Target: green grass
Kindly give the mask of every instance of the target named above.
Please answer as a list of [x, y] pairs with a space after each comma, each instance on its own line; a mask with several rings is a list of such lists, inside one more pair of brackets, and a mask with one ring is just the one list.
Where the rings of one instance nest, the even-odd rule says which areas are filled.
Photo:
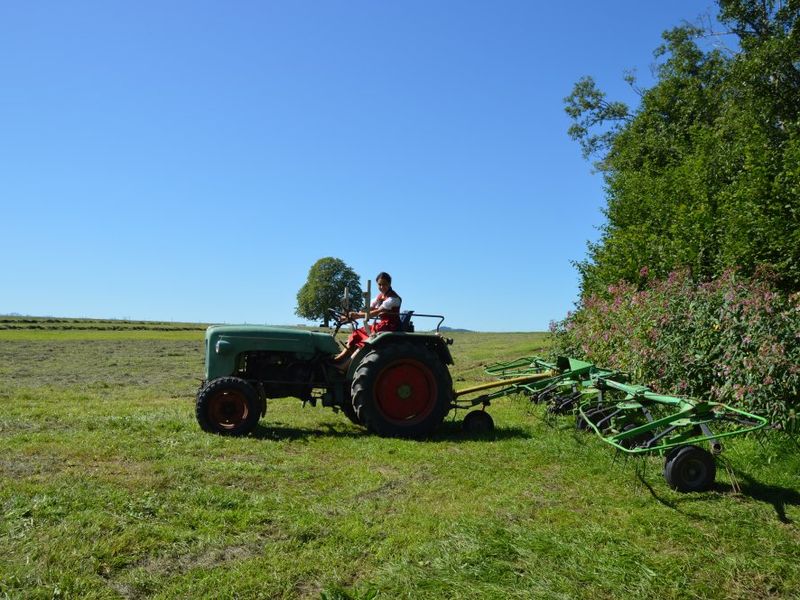
[[[523, 398], [501, 399], [490, 408], [498, 428], [493, 435], [471, 439], [460, 431], [460, 411], [429, 441], [407, 441], [372, 437], [328, 409], [304, 407], [294, 399], [273, 401], [253, 437], [230, 439], [201, 433], [193, 417], [193, 398], [203, 370], [201, 325], [186, 330], [113, 328], [114, 323], [87, 322], [69, 328], [5, 329], [0, 337], [0, 598], [176, 598], [229, 597], [252, 598], [714, 598], [798, 597], [800, 586], [800, 462], [792, 444], [778, 436], [732, 441], [724, 454], [742, 490], [734, 493], [725, 470], [721, 468], [716, 492], [680, 495], [666, 488], [659, 459], [624, 460], [595, 438], [576, 432], [567, 416], [552, 422]], [[482, 370], [487, 363], [541, 352], [547, 343], [544, 335], [455, 333], [453, 378], [457, 389], [487, 379]]]

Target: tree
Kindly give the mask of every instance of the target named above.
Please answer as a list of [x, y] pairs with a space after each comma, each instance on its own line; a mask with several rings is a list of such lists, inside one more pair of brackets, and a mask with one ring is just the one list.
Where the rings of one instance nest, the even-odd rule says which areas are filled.
[[[568, 134], [580, 143], [585, 157], [593, 157], [605, 180], [607, 194], [606, 219], [599, 241], [589, 245], [587, 258], [577, 264], [583, 294], [602, 293], [619, 280], [640, 283], [643, 273], [660, 278], [677, 269], [688, 269], [697, 282], [712, 279], [734, 266], [750, 274], [761, 265], [770, 266], [785, 290], [800, 290], [800, 0], [718, 0], [720, 10], [718, 20], [727, 31], [715, 32], [708, 26], [684, 25], [663, 33], [663, 44], [655, 51], [657, 83], [650, 89], [640, 91], [641, 103], [634, 111], [620, 103], [608, 101], [591, 78], [581, 78], [565, 101], [565, 110], [574, 122]], [[705, 39], [736, 39], [735, 50], [717, 46], [709, 49]]]
[[341, 307], [345, 289], [347, 287], [351, 310], [360, 310], [363, 304], [363, 297], [360, 285], [360, 278], [356, 272], [340, 259], [327, 257], [317, 260], [309, 271], [307, 281], [297, 293], [297, 306], [295, 312], [300, 317], [311, 320], [322, 319], [324, 326], [328, 327], [330, 319], [329, 309]]

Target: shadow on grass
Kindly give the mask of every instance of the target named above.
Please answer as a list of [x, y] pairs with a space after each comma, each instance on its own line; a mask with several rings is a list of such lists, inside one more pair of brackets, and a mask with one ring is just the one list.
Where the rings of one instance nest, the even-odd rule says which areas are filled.
[[[279, 423], [271, 424], [258, 424], [250, 436], [254, 438], [273, 441], [296, 441], [320, 438], [347, 438], [356, 439], [373, 435], [363, 428], [348, 427], [344, 425], [321, 424], [313, 427], [297, 427]], [[415, 440], [408, 440], [417, 443], [437, 443], [444, 442], [455, 443], [479, 441], [491, 442], [512, 439], [526, 439], [531, 437], [530, 433], [523, 428], [515, 427], [506, 427], [496, 428], [490, 432], [480, 434], [464, 432], [460, 422], [446, 421], [432, 435]]]
[[532, 437], [531, 433], [526, 429], [519, 427], [495, 427], [492, 431], [484, 433], [469, 433], [464, 431], [461, 421], [451, 421], [444, 422], [441, 427], [429, 437], [419, 440], [422, 442], [451, 442], [496, 441], [515, 439], [528, 439]]
[[661, 504], [681, 514], [688, 516], [694, 516], [684, 512], [678, 507], [678, 503], [660, 495], [656, 490], [646, 479], [646, 472], [643, 470], [637, 470], [636, 474], [639, 481], [650, 493], [655, 500]]
[[[772, 505], [779, 521], [785, 524], [795, 523], [786, 515], [786, 506], [800, 506], [800, 493], [794, 489], [761, 483], [745, 473], [737, 470], [733, 472], [740, 481], [739, 490], [742, 495], [758, 501]], [[725, 484], [721, 486], [727, 492], [734, 491], [731, 485]]]
[[751, 499], [772, 505], [779, 521], [785, 524], [795, 523], [786, 515], [786, 506], [800, 506], [800, 493], [796, 490], [789, 488], [761, 483], [745, 473], [737, 470], [733, 473], [741, 482], [737, 489], [729, 483], [723, 483], [717, 482], [714, 486], [713, 491], [718, 493], [696, 493], [683, 495], [676, 501], [660, 495], [647, 481], [643, 472], [637, 471], [637, 477], [641, 483], [659, 503], [684, 515], [692, 517], [700, 517], [700, 515], [687, 513], [679, 508], [679, 504], [687, 502], [715, 502], [721, 499], [719, 494], [731, 494], [738, 493]]
[[367, 431], [362, 429], [346, 429], [339, 426], [333, 426], [329, 424], [323, 424], [313, 427], [299, 427], [291, 426], [279, 423], [259, 424], [251, 434], [252, 438], [274, 441], [295, 441], [319, 438], [360, 438], [368, 435]]
[[[655, 500], [664, 506], [689, 519], [709, 523], [719, 523], [722, 521], [712, 514], [705, 511], [697, 512], [689, 510], [684, 510], [680, 505], [686, 505], [690, 506], [700, 503], [700, 506], [710, 505], [723, 499], [719, 493], [713, 493], [713, 491], [724, 492], [723, 486], [717, 484], [712, 492], [702, 492], [683, 494], [674, 499], [663, 496], [645, 479], [645, 475], [641, 472], [637, 472], [637, 477], [641, 483], [650, 493]], [[669, 490], [664, 482], [664, 491]]]

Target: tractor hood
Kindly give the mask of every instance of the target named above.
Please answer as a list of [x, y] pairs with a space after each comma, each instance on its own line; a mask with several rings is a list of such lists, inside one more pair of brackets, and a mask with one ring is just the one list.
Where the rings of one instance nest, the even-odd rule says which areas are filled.
[[242, 352], [253, 351], [270, 351], [294, 354], [298, 359], [305, 360], [311, 359], [317, 353], [332, 355], [338, 353], [338, 344], [330, 334], [295, 329], [252, 325], [220, 325], [208, 327], [205, 337], [206, 379], [210, 380], [221, 376], [230, 375], [234, 370], [237, 358]]

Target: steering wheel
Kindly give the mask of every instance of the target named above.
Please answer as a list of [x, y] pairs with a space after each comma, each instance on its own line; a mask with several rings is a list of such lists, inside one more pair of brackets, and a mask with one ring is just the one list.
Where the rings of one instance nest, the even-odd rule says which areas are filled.
[[336, 322], [342, 324], [354, 320], [349, 318], [348, 312], [346, 312], [339, 308], [329, 308], [328, 311], [333, 317]]
[[338, 333], [340, 329], [344, 324], [348, 323], [355, 322], [355, 320], [350, 318], [348, 313], [341, 310], [337, 308], [328, 308], [329, 312], [333, 317], [336, 322], [336, 326], [333, 334], [334, 338]]

